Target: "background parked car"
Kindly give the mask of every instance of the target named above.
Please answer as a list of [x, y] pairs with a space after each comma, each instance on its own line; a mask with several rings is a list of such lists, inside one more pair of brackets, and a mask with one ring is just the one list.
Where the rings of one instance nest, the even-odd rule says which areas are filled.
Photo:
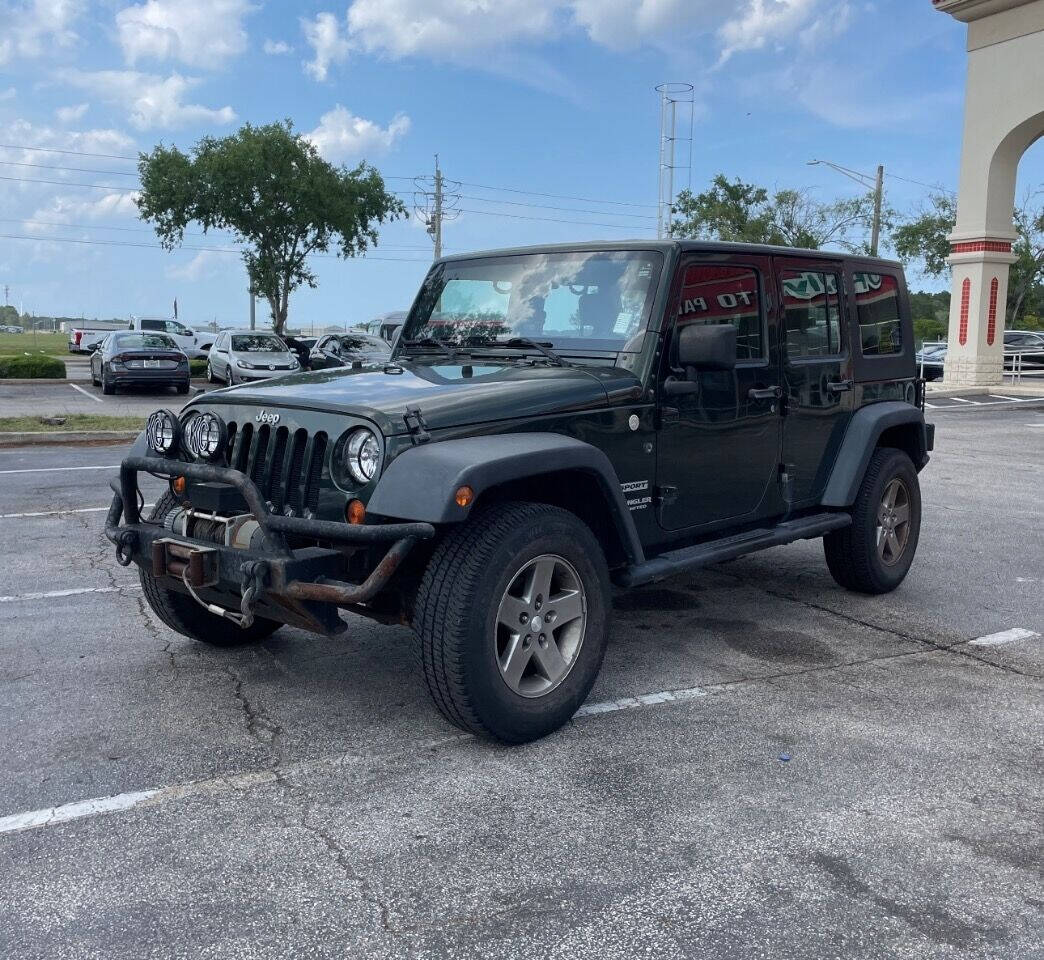
[[[1010, 372], [1014, 368], [1016, 354], [1020, 356], [1021, 369], [1025, 372], [1044, 370], [1044, 331], [1005, 330], [1003, 335], [1004, 369]], [[923, 375], [926, 380], [937, 380], [943, 376], [947, 345], [943, 343], [925, 343], [917, 354], [916, 358], [919, 370], [923, 369]]]
[[230, 386], [242, 382], [266, 379], [301, 369], [301, 365], [295, 355], [279, 337], [271, 333], [252, 331], [229, 331], [218, 334], [209, 354], [207, 369], [207, 379], [211, 382], [223, 382]]
[[391, 358], [391, 347], [383, 338], [370, 334], [349, 332], [344, 334], [327, 335], [320, 338], [311, 352], [309, 358], [309, 368], [314, 369], [323, 369], [348, 365], [354, 361], [360, 361], [364, 363], [383, 363]]
[[309, 363], [310, 353], [315, 346], [319, 338], [314, 336], [291, 336], [284, 334], [282, 338], [289, 348], [295, 353], [302, 368], [309, 368]]
[[211, 348], [216, 335], [209, 332], [203, 332], [197, 333], [177, 320], [165, 318], [132, 317], [128, 329], [147, 331], [163, 332], [172, 337], [178, 346], [191, 358], [205, 357]]
[[91, 355], [90, 362], [92, 384], [101, 385], [104, 394], [114, 394], [118, 386], [148, 384], [164, 388], [174, 385], [180, 394], [188, 394], [190, 382], [190, 370], [188, 358], [171, 337], [163, 333], [122, 331], [109, 333]]

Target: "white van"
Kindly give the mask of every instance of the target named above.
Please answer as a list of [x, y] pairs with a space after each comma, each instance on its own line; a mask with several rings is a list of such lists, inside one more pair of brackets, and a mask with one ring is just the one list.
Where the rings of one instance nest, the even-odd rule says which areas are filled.
[[174, 319], [163, 318], [131, 317], [130, 330], [163, 332], [173, 337], [179, 348], [191, 358], [207, 357], [216, 335], [206, 330], [197, 334], [179, 321]]

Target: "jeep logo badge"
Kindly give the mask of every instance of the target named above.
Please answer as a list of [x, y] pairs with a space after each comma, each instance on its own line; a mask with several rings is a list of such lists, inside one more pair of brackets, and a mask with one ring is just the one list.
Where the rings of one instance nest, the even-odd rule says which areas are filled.
[[265, 410], [261, 410], [255, 418], [256, 422], [263, 424], [269, 424], [273, 425], [279, 422], [280, 418], [280, 414], [268, 414]]

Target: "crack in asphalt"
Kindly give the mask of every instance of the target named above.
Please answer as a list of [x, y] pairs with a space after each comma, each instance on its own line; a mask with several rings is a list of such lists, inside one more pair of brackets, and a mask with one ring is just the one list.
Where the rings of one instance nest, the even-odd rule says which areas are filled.
[[246, 730], [248, 735], [263, 745], [275, 761], [274, 766], [277, 770], [282, 760], [280, 737], [284, 729], [270, 717], [262, 703], [253, 701], [244, 693], [244, 681], [231, 666], [224, 664], [220, 669], [234, 682], [233, 695], [240, 705], [246, 720]]
[[833, 609], [823, 604], [789, 594], [783, 591], [755, 583], [731, 571], [719, 570], [718, 572], [743, 585], [780, 599], [833, 616], [851, 623], [893, 636], [906, 641], [920, 644], [932, 650], [962, 656], [998, 670], [1030, 679], [1044, 680], [1044, 676], [1007, 664], [995, 662], [961, 647], [975, 637], [970, 637], [957, 640], [950, 644], [941, 643], [929, 638], [909, 633]]

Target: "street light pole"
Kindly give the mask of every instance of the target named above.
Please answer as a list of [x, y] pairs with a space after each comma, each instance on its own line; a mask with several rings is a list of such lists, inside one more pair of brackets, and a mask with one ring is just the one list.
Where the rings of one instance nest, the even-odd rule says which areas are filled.
[[808, 161], [808, 165], [824, 165], [831, 168], [868, 189], [872, 189], [874, 197], [874, 211], [872, 225], [870, 252], [870, 256], [878, 256], [883, 212], [883, 190], [885, 170], [883, 165], [878, 165], [875, 177], [842, 166], [827, 160], [815, 159]]

